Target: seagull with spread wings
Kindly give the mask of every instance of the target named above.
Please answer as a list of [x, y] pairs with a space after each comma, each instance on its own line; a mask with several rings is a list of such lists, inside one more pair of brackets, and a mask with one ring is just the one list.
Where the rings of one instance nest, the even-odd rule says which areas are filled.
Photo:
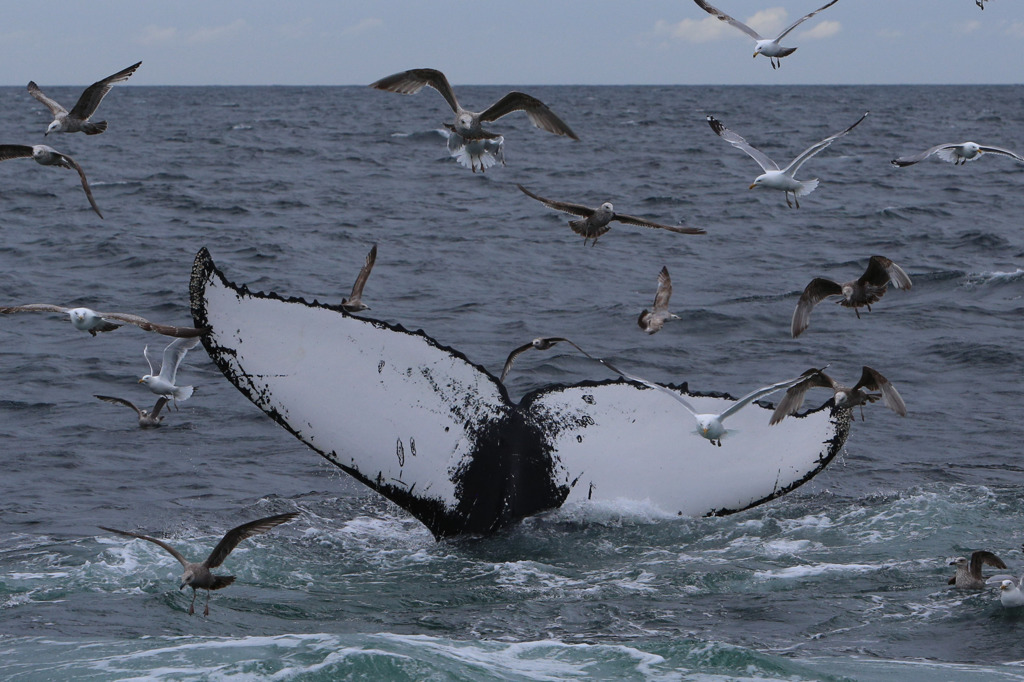
[[375, 263], [377, 252], [377, 246], [375, 243], [367, 255], [365, 262], [358, 275], [354, 283], [349, 297], [342, 300], [341, 307], [347, 312], [357, 312], [371, 308], [367, 305], [362, 302], [362, 295], [365, 284]]
[[98, 312], [85, 307], [69, 308], [63, 306], [48, 304], [27, 304], [15, 306], [0, 307], [0, 314], [9, 314], [27, 312], [49, 312], [66, 314], [74, 327], [79, 330], [89, 332], [93, 337], [99, 332], [110, 332], [128, 323], [144, 330], [168, 336], [183, 338], [197, 337], [209, 329], [189, 327], [180, 327], [154, 323], [138, 315], [118, 312]]
[[91, 206], [99, 217], [104, 218], [95, 201], [86, 177], [82, 168], [72, 157], [65, 155], [46, 145], [0, 145], [0, 161], [24, 158], [31, 158], [41, 165], [48, 166], [53, 166], [75, 170], [79, 175], [83, 189]]
[[968, 141], [963, 143], [950, 143], [937, 145], [918, 154], [910, 156], [900, 157], [890, 161], [894, 166], [903, 167], [913, 165], [933, 155], [937, 155], [941, 159], [955, 165], [962, 165], [968, 161], [972, 161], [987, 153], [1009, 157], [1020, 163], [1024, 163], [1024, 158], [1012, 151], [999, 147], [983, 145]]
[[640, 328], [648, 334], [653, 334], [661, 330], [667, 320], [681, 318], [677, 315], [668, 311], [668, 306], [672, 291], [672, 285], [670, 275], [665, 265], [658, 274], [658, 286], [651, 310], [644, 309], [639, 316], [637, 321]]
[[95, 83], [84, 90], [73, 108], [69, 111], [60, 104], [43, 93], [33, 80], [26, 86], [30, 94], [48, 108], [54, 117], [44, 134], [83, 132], [88, 135], [100, 134], [106, 130], [108, 125], [106, 121], [93, 122], [89, 120], [96, 110], [102, 100], [115, 84], [126, 81], [136, 70], [141, 65], [141, 61]]
[[[881, 400], [890, 409], [899, 415], [905, 417], [907, 412], [905, 403], [893, 384], [877, 371], [864, 365], [861, 377], [853, 387], [848, 387], [836, 381], [821, 369], [812, 368], [804, 372], [800, 381], [789, 388], [777, 406], [770, 419], [769, 424], [774, 425], [782, 421], [785, 417], [796, 413], [803, 404], [807, 391], [816, 387], [830, 388], [833, 392], [835, 406], [840, 409], [848, 409]], [[880, 393], [869, 393], [876, 390]]]
[[135, 404], [125, 399], [111, 396], [97, 395], [93, 395], [98, 399], [106, 402], [125, 406], [135, 411], [138, 417], [138, 424], [140, 428], [144, 428], [159, 427], [165, 417], [159, 414], [168, 401], [166, 397], [160, 395], [151, 411], [137, 407]]
[[573, 342], [566, 338], [562, 337], [542, 337], [535, 339], [528, 343], [514, 349], [507, 358], [504, 364], [499, 381], [503, 383], [518, 356], [527, 351], [532, 349], [541, 350], [548, 350], [562, 341], [572, 346], [589, 358], [596, 359]]
[[179, 386], [175, 385], [177, 371], [186, 353], [199, 343], [198, 337], [176, 339], [167, 345], [163, 351], [160, 372], [156, 375], [148, 350], [148, 344], [144, 349], [144, 355], [151, 371], [137, 381], [147, 386], [151, 392], [159, 396], [166, 397], [173, 401], [175, 408], [178, 402], [186, 400], [193, 394], [193, 386]]
[[964, 556], [955, 557], [949, 561], [949, 565], [957, 567], [955, 575], [948, 580], [948, 584], [960, 589], [980, 590], [986, 588], [986, 581], [982, 573], [983, 566], [987, 565], [1003, 569], [1007, 568], [1004, 562], [992, 552], [983, 549], [972, 552], [969, 562]]

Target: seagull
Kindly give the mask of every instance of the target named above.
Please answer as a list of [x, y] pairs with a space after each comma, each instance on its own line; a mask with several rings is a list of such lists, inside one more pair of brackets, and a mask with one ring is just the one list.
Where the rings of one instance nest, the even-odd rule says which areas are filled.
[[85, 307], [71, 308], [49, 304], [28, 304], [18, 306], [0, 307], [0, 314], [8, 314], [26, 312], [51, 312], [67, 314], [72, 324], [76, 329], [89, 332], [93, 337], [99, 332], [112, 331], [126, 324], [132, 324], [144, 330], [158, 333], [167, 336], [186, 338], [195, 337], [207, 332], [210, 328], [179, 327], [154, 323], [140, 316], [128, 313], [112, 312], [97, 312]]
[[991, 552], [983, 550], [979, 550], [972, 553], [969, 563], [965, 557], [960, 556], [950, 560], [949, 565], [957, 567], [955, 576], [949, 579], [948, 584], [954, 585], [959, 589], [983, 589], [986, 585], [982, 572], [982, 567], [986, 564], [998, 568], [1006, 569], [1007, 567], [1001, 559]]
[[1018, 577], [1005, 574], [992, 575], [985, 581], [987, 585], [998, 584], [1000, 592], [999, 597], [1004, 608], [1012, 608], [1024, 606], [1024, 592], [1021, 591], [1020, 586], [1024, 576]]
[[0, 161], [23, 158], [31, 158], [41, 165], [48, 166], [55, 166], [75, 170], [79, 174], [82, 185], [91, 206], [99, 217], [104, 218], [95, 201], [83, 170], [79, 164], [72, 158], [46, 145], [0, 145]]
[[560, 342], [564, 342], [572, 346], [591, 359], [596, 359], [573, 342], [566, 338], [560, 337], [542, 337], [536, 339], [513, 350], [506, 359], [499, 381], [504, 383], [506, 377], [513, 365], [517, 357], [521, 354], [531, 349], [542, 350], [546, 350], [551, 348]]
[[766, 39], [748, 26], [712, 6], [703, 0], [695, 0], [696, 5], [717, 19], [728, 23], [753, 38], [757, 42], [753, 56], [755, 59], [759, 54], [768, 57], [774, 70], [781, 66], [781, 58], [792, 54], [797, 48], [782, 47], [779, 42], [798, 26], [818, 13], [835, 4], [839, 0], [832, 0], [818, 9], [813, 11], [799, 19], [788, 27], [774, 39]]
[[138, 382], [146, 385], [150, 391], [159, 396], [169, 397], [177, 408], [177, 402], [187, 400], [193, 393], [193, 386], [175, 386], [175, 381], [178, 368], [187, 352], [199, 343], [199, 337], [176, 339], [167, 345], [163, 352], [161, 368], [157, 376], [153, 376], [154, 370], [148, 351], [148, 344], [144, 349], [144, 354], [150, 369], [150, 373], [140, 378]]
[[[482, 112], [470, 112], [460, 106], [452, 88], [442, 72], [434, 69], [412, 69], [383, 78], [371, 84], [373, 88], [403, 94], [415, 94], [425, 86], [430, 86], [440, 93], [456, 115], [454, 124], [445, 122], [445, 126], [454, 136], [449, 138], [449, 150], [454, 156], [469, 143], [482, 140], [496, 140], [502, 136], [483, 129], [482, 123], [494, 121], [514, 111], [524, 111], [534, 126], [551, 133], [578, 140], [577, 135], [540, 100], [521, 92], [510, 92]], [[478, 145], [479, 149], [469, 152], [471, 169], [476, 172], [478, 159], [481, 172], [486, 168], [479, 155], [488, 151], [495, 154], [504, 163], [499, 142], [496, 151], [487, 145]]]
[[164, 418], [159, 414], [168, 401], [164, 396], [159, 397], [152, 411], [138, 408], [135, 404], [125, 399], [110, 396], [98, 395], [94, 395], [97, 399], [114, 404], [118, 404], [126, 406], [134, 410], [138, 416], [138, 424], [140, 428], [159, 427]]
[[93, 84], [85, 89], [70, 112], [57, 102], [45, 95], [39, 88], [34, 81], [30, 81], [27, 87], [30, 94], [45, 105], [55, 117], [44, 134], [83, 132], [88, 135], [100, 134], [107, 129], [107, 121], [92, 122], [89, 119], [95, 112], [102, 100], [114, 84], [126, 81], [141, 64], [141, 61], [129, 67]]
[[715, 445], [722, 447], [722, 439], [728, 432], [723, 423], [725, 419], [739, 411], [753, 401], [780, 390], [789, 388], [803, 380], [803, 376], [790, 379], [757, 389], [740, 398], [724, 411], [718, 414], [698, 413], [695, 408], [676, 391], [642, 378], [631, 375], [616, 368], [605, 360], [593, 358], [624, 378], [663, 392], [681, 403], [684, 407], [695, 419], [697, 423], [697, 434], [703, 437]]
[[793, 315], [791, 325], [791, 333], [794, 338], [800, 335], [809, 325], [809, 317], [815, 306], [823, 300], [831, 296], [843, 296], [837, 303], [842, 306], [853, 308], [859, 320], [858, 308], [864, 306], [870, 312], [872, 303], [876, 302], [887, 292], [887, 285], [891, 282], [896, 288], [908, 290], [912, 288], [912, 282], [903, 269], [887, 258], [875, 255], [870, 258], [867, 268], [863, 275], [856, 280], [840, 283], [824, 278], [815, 278], [806, 287], [800, 297]]
[[935, 154], [942, 160], [958, 165], [962, 165], [968, 161], [973, 161], [985, 153], [990, 153], [1009, 157], [1020, 163], [1024, 163], [1024, 157], [1004, 148], [982, 145], [972, 142], [940, 144], [916, 155], [898, 158], [891, 161], [894, 166], [903, 167], [913, 165]]
[[788, 194], [793, 193], [796, 207], [799, 208], [798, 197], [807, 195], [814, 191], [819, 184], [819, 180], [797, 181], [794, 176], [803, 164], [818, 153], [830, 146], [833, 141], [845, 135], [862, 122], [870, 112], [866, 112], [859, 120], [846, 129], [824, 139], [808, 148], [795, 158], [786, 168], [782, 169], [771, 159], [762, 152], [753, 147], [742, 137], [725, 127], [720, 121], [709, 115], [706, 118], [713, 131], [728, 142], [749, 155], [760, 165], [765, 172], [756, 178], [749, 188], [764, 187], [784, 191], [787, 205], [793, 207]]
[[658, 276], [658, 287], [651, 310], [644, 309], [637, 320], [639, 327], [648, 334], [653, 334], [661, 330], [666, 321], [672, 319], [680, 319], [678, 315], [668, 312], [668, 305], [672, 292], [672, 285], [667, 267], [663, 266]]
[[362, 302], [362, 295], [364, 286], [375, 263], [377, 252], [377, 245], [374, 244], [367, 256], [365, 262], [358, 275], [353, 285], [350, 296], [346, 299], [342, 300], [341, 307], [347, 312], [357, 312], [371, 308]]
[[682, 234], [706, 234], [705, 229], [665, 225], [629, 215], [614, 213], [613, 203], [605, 202], [595, 209], [583, 205], [547, 199], [534, 194], [518, 183], [517, 186], [523, 193], [555, 210], [583, 217], [583, 220], [570, 220], [568, 224], [574, 232], [584, 237], [584, 246], [589, 238], [594, 246], [597, 239], [609, 231], [609, 222], [616, 221], [631, 225], [662, 229]]
[[[864, 366], [859, 381], [851, 388], [837, 382], [821, 369], [812, 368], [804, 372], [800, 381], [789, 388], [771, 416], [769, 424], [774, 425], [782, 421], [785, 417], [796, 413], [803, 404], [806, 392], [812, 388], [821, 387], [833, 389], [835, 406], [840, 409], [853, 407], [875, 402], [881, 399], [886, 406], [901, 416], [906, 416], [906, 407], [902, 398], [893, 385], [882, 374], [868, 366]], [[869, 391], [880, 391], [880, 393], [869, 393]]]
[[289, 512], [252, 521], [234, 528], [227, 532], [206, 559], [200, 563], [188, 562], [181, 553], [163, 541], [146, 535], [99, 526], [103, 530], [124, 536], [142, 539], [156, 544], [172, 555], [184, 568], [179, 590], [187, 586], [193, 588], [193, 597], [189, 609], [189, 615], [193, 615], [197, 589], [206, 589], [208, 594], [203, 616], [209, 616], [209, 600], [211, 591], [226, 587], [235, 581], [235, 576], [214, 575], [210, 569], [218, 568], [240, 542], [255, 535], [263, 533], [298, 516], [298, 512]]
[[984, 10], [984, 5], [983, 3], [987, 0], [975, 0], [976, 4], [980, 9]]

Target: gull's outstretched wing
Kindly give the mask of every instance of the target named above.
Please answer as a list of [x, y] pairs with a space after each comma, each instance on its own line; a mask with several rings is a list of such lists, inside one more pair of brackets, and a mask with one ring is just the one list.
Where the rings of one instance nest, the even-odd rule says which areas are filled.
[[907, 412], [905, 403], [893, 384], [877, 371], [867, 366], [863, 366], [862, 375], [853, 390], [863, 387], [869, 390], [881, 392], [883, 402], [887, 407], [901, 416], [906, 416]]
[[832, 0], [818, 9], [813, 11], [797, 20], [778, 35], [775, 39], [776, 42], [780, 41], [793, 30], [802, 23], [816, 15], [818, 13], [838, 2], [838, 0]]
[[589, 358], [597, 360], [569, 339], [562, 337], [543, 337], [534, 340], [515, 349], [508, 356], [502, 370], [499, 380], [503, 383], [515, 361], [519, 355], [528, 350], [535, 348], [539, 350], [546, 350], [561, 342], [567, 343]]
[[514, 91], [507, 94], [480, 114], [480, 121], [493, 121], [515, 111], [524, 111], [534, 126], [553, 134], [566, 136], [574, 140], [580, 139], [567, 124], [563, 121], [540, 100], [524, 93]]
[[666, 266], [663, 266], [658, 276], [658, 288], [654, 299], [652, 311], [656, 313], [667, 311], [669, 302], [672, 292], [672, 285], [670, 276]]
[[21, 158], [32, 158], [33, 154], [33, 149], [31, 146], [21, 145], [0, 145], [0, 161]]
[[857, 280], [862, 284], [867, 283], [876, 286], [887, 285], [890, 281], [897, 289], [912, 289], [912, 283], [909, 277], [903, 269], [888, 258], [876, 255], [870, 257], [866, 272]]
[[846, 135], [856, 127], [868, 116], [870, 112], [866, 112], [856, 122], [847, 128], [824, 139], [808, 148], [793, 160], [782, 172], [792, 177], [805, 162], [831, 145], [837, 139]]
[[833, 380], [824, 373], [824, 369], [810, 368], [802, 374], [802, 380], [790, 387], [778, 404], [769, 421], [769, 425], [774, 425], [782, 421], [785, 417], [798, 411], [803, 404], [807, 392], [812, 388], [818, 387], [833, 388], [834, 384]]
[[298, 516], [298, 512], [290, 512], [260, 519], [243, 524], [228, 531], [223, 537], [203, 563], [207, 568], [217, 568], [240, 542], [255, 535], [263, 533]]
[[541, 197], [533, 193], [520, 184], [515, 185], [526, 195], [544, 204], [550, 208], [567, 213], [583, 217], [589, 217], [595, 213], [595, 209], [579, 204], [557, 201]]
[[0, 307], [0, 314], [7, 314], [25, 312], [45, 312], [68, 313], [69, 308], [61, 306], [49, 304], [28, 304], [16, 306]]
[[102, 526], [98, 526], [103, 530], [124, 536], [136, 538], [145, 540], [155, 544], [162, 548], [173, 556], [183, 567], [187, 568], [188, 564], [187, 560], [174, 548], [163, 541], [156, 538], [132, 532], [124, 531]]
[[134, 325], [146, 331], [155, 332], [167, 336], [182, 338], [189, 338], [199, 336], [207, 330], [190, 327], [183, 327], [154, 323], [138, 315], [128, 313], [112, 312], [96, 313], [106, 320], [111, 320], [122, 324], [126, 323]]
[[761, 151], [753, 147], [741, 136], [727, 128], [719, 121], [712, 116], [708, 115], [706, 119], [713, 131], [723, 139], [735, 147], [743, 151], [753, 158], [761, 167], [763, 171], [780, 170], [779, 166], [771, 159]]
[[92, 116], [102, 100], [111, 89], [114, 84], [126, 81], [137, 69], [141, 65], [140, 61], [108, 77], [94, 83], [83, 91], [77, 102], [70, 112], [71, 116], [84, 120]]
[[763, 37], [743, 22], [739, 21], [718, 9], [712, 6], [703, 0], [694, 0], [697, 5], [706, 12], [718, 19], [727, 23], [740, 30], [755, 40], [759, 41], [764, 39]]
[[696, 410], [691, 403], [681, 396], [680, 393], [667, 387], [628, 373], [618, 369], [606, 360], [595, 358], [598, 361], [627, 380], [639, 383], [647, 387], [663, 392], [679, 402], [692, 416], [698, 414]]
[[459, 104], [452, 88], [444, 74], [439, 70], [423, 68], [409, 70], [394, 74], [372, 83], [369, 87], [401, 94], [414, 94], [418, 92], [425, 86], [431, 87], [441, 94], [454, 112], [458, 112], [460, 108]]
[[[899, 167], [906, 167], [917, 163], [942, 150], [955, 148], [960, 145], [956, 143], [948, 143], [935, 146], [915, 155], [899, 157], [891, 161], [892, 165]], [[955, 161], [954, 155], [950, 154], [948, 159], [943, 155], [943, 159], [951, 162]]]
[[172, 384], [174, 384], [178, 368], [187, 352], [199, 343], [199, 337], [189, 337], [185, 338], [177, 338], [166, 346], [163, 352], [162, 361], [159, 378]]
[[782, 389], [787, 389], [804, 380], [803, 374], [801, 376], [780, 382], [754, 390], [739, 399], [732, 405], [719, 415], [719, 419], [723, 420], [739, 411], [753, 401], [768, 395]]
[[1007, 156], [1021, 163], [1024, 163], [1024, 158], [1012, 151], [1003, 148], [985, 145], [979, 145], [980, 151], [987, 153], [991, 153], [999, 155]]
[[662, 229], [683, 234], [706, 234], [706, 230], [698, 228], [694, 228], [681, 226], [672, 226], [658, 223], [626, 214], [615, 213], [611, 220], [631, 225]]
[[972, 576], [978, 579], [982, 579], [982, 569], [985, 564], [997, 568], [1007, 569], [1007, 565], [996, 555], [989, 551], [983, 550], [973, 551], [970, 560], [969, 571]]
[[161, 411], [165, 407], [168, 402], [168, 398], [164, 396], [160, 396], [155, 403], [153, 408], [150, 413], [150, 418], [156, 419]]
[[140, 418], [142, 417], [141, 410], [133, 403], [125, 399], [111, 396], [107, 396], [94, 394], [94, 397], [101, 400], [109, 403], [123, 405], [135, 411]]
[[57, 153], [57, 159], [56, 165], [66, 168], [75, 170], [80, 177], [81, 183], [90, 204], [93, 209], [99, 217], [104, 218], [96, 203], [83, 170], [80, 166], [74, 159], [67, 155], [62, 153]]
[[45, 105], [51, 112], [55, 116], [62, 113], [66, 114], [67, 110], [57, 102], [47, 96], [42, 92], [34, 81], [29, 81], [27, 88], [28, 92], [36, 99]]
[[799, 299], [792, 318], [791, 327], [792, 336], [796, 339], [809, 325], [809, 318], [815, 306], [827, 297], [835, 295], [842, 295], [842, 286], [837, 282], [824, 278], [815, 278], [805, 288]]
[[377, 252], [377, 244], [374, 244], [367, 256], [364, 264], [356, 278], [352, 288], [349, 300], [361, 300], [364, 287], [376, 260]]

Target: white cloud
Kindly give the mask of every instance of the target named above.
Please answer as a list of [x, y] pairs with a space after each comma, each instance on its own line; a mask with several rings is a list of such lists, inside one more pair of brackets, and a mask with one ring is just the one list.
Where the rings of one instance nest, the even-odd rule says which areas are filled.
[[[743, 38], [743, 33], [727, 23], [711, 16], [698, 20], [688, 18], [676, 23], [670, 23], [659, 19], [655, 24], [655, 34], [666, 35], [674, 39], [695, 43], [706, 43], [730, 37]], [[763, 36], [774, 37], [784, 28], [787, 15], [785, 8], [777, 7], [759, 11], [743, 22]]]
[[841, 28], [841, 22], [825, 20], [820, 22], [812, 28], [800, 34], [799, 38], [813, 40], [829, 38], [840, 32]]
[[153, 46], [171, 43], [176, 37], [178, 30], [174, 27], [165, 27], [153, 25], [147, 25], [142, 29], [141, 34], [132, 39], [134, 43], [145, 46]]
[[356, 24], [348, 27], [341, 32], [345, 35], [356, 35], [365, 33], [383, 25], [383, 21], [381, 19], [374, 17], [369, 17]]
[[1006, 32], [1009, 36], [1024, 38], [1024, 22], [1015, 22], [1009, 26]]
[[309, 29], [313, 28], [313, 23], [311, 19], [307, 18], [295, 23], [281, 25], [278, 29], [281, 34], [286, 38], [296, 40], [304, 38], [309, 34]]
[[187, 39], [187, 42], [191, 44], [218, 42], [230, 38], [246, 31], [249, 27], [248, 23], [243, 19], [237, 19], [234, 22], [220, 26], [206, 27], [202, 27], [192, 32]]
[[786, 26], [787, 13], [785, 9], [781, 7], [776, 7], [759, 11], [744, 22], [750, 27], [763, 36], [769, 38], [775, 38]]

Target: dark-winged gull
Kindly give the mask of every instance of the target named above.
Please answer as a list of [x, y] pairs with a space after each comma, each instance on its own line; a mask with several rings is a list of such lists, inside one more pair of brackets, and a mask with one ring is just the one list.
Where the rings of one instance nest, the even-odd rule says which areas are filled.
[[357, 312], [371, 308], [362, 302], [362, 295], [365, 284], [375, 263], [377, 252], [377, 246], [375, 243], [366, 257], [365, 262], [358, 275], [354, 283], [349, 297], [342, 300], [341, 307], [348, 312]]
[[160, 372], [154, 376], [155, 371], [148, 352], [148, 344], [144, 349], [144, 354], [150, 369], [150, 373], [140, 378], [138, 382], [147, 386], [151, 392], [157, 395], [169, 398], [176, 407], [178, 402], [186, 400], [193, 394], [193, 386], [175, 386], [177, 370], [187, 352], [199, 343], [199, 337], [176, 339], [167, 345], [163, 352]]
[[562, 337], [542, 337], [536, 339], [513, 350], [507, 358], [504, 364], [501, 375], [499, 380], [503, 383], [518, 356], [524, 352], [532, 349], [541, 350], [546, 350], [551, 348], [561, 342], [569, 344], [588, 357], [597, 360], [573, 342], [566, 338]]
[[481, 157], [485, 154], [493, 154], [504, 164], [500, 141], [495, 147], [485, 144], [478, 144], [472, 150], [467, 147], [472, 143], [483, 140], [498, 141], [502, 136], [483, 129], [482, 123], [494, 121], [512, 112], [524, 111], [534, 126], [551, 133], [578, 140], [577, 135], [541, 101], [525, 93], [514, 91], [507, 94], [482, 112], [472, 112], [462, 108], [445, 76], [441, 71], [423, 68], [405, 71], [388, 76], [370, 84], [373, 88], [403, 94], [415, 94], [425, 86], [430, 86], [439, 92], [455, 113], [455, 122], [443, 124], [456, 137], [449, 137], [449, 151], [457, 158], [464, 155], [463, 166], [468, 161], [471, 169], [475, 172], [478, 166], [482, 172], [486, 167]]
[[207, 329], [174, 326], [154, 323], [140, 316], [131, 313], [109, 312], [98, 312], [84, 307], [68, 308], [63, 306], [48, 304], [27, 304], [15, 306], [0, 307], [0, 314], [9, 314], [27, 312], [50, 312], [67, 314], [70, 321], [76, 329], [89, 332], [93, 337], [99, 332], [112, 331], [126, 324], [130, 324], [145, 330], [168, 336], [186, 338], [195, 337], [205, 333]]
[[629, 215], [616, 213], [612, 203], [604, 202], [596, 209], [584, 205], [547, 199], [533, 193], [520, 184], [516, 185], [523, 193], [555, 210], [583, 217], [583, 220], [571, 220], [567, 222], [574, 232], [584, 237], [584, 246], [589, 238], [594, 246], [598, 238], [610, 230], [610, 222], [615, 221], [631, 225], [662, 229], [682, 234], [706, 234], [705, 229], [666, 225]]
[[975, 0], [976, 4], [980, 9], [984, 10], [984, 5], [983, 3], [988, 0]]
[[[801, 381], [790, 387], [778, 404], [769, 421], [770, 426], [779, 423], [787, 416], [796, 413], [803, 404], [806, 392], [815, 387], [829, 388], [833, 391], [835, 406], [840, 409], [861, 406], [881, 399], [886, 406], [901, 416], [907, 416], [905, 403], [893, 384], [886, 379], [882, 374], [867, 366], [863, 366], [861, 377], [853, 387], [848, 387], [836, 381], [821, 369], [812, 368], [803, 373]], [[880, 391], [872, 394], [868, 391]]]
[[672, 291], [671, 279], [667, 267], [663, 266], [658, 276], [658, 287], [651, 310], [644, 309], [639, 316], [637, 321], [640, 328], [648, 334], [653, 334], [661, 330], [667, 320], [674, 319], [680, 319], [679, 316], [668, 311], [668, 306]]
[[104, 218], [95, 201], [83, 170], [79, 164], [72, 158], [46, 145], [0, 145], [0, 161], [24, 158], [31, 158], [41, 165], [48, 166], [55, 166], [74, 170], [79, 174], [82, 186], [91, 206], [99, 217]]
[[189, 562], [184, 556], [171, 546], [163, 541], [146, 535], [100, 526], [103, 530], [124, 536], [146, 540], [159, 546], [172, 555], [184, 568], [179, 590], [187, 586], [193, 588], [193, 597], [189, 609], [189, 615], [193, 615], [197, 589], [207, 589], [207, 598], [203, 616], [208, 616], [210, 592], [226, 587], [234, 582], [235, 576], [214, 575], [210, 570], [220, 566], [227, 557], [240, 542], [255, 535], [263, 533], [298, 516], [298, 512], [290, 512], [260, 519], [243, 524], [228, 531], [205, 560], [200, 563]]
[[866, 307], [869, 312], [872, 304], [878, 301], [886, 292], [890, 281], [896, 288], [909, 290], [913, 284], [903, 269], [887, 258], [875, 255], [870, 257], [866, 271], [858, 279], [841, 284], [825, 278], [815, 278], [807, 286], [800, 297], [792, 317], [791, 332], [794, 338], [798, 336], [808, 327], [811, 313], [816, 305], [830, 296], [842, 296], [837, 302], [841, 306], [853, 308], [859, 320], [859, 307]]
[[138, 416], [138, 424], [140, 428], [159, 427], [164, 418], [159, 414], [168, 401], [166, 397], [160, 395], [151, 411], [139, 408], [133, 403], [125, 399], [111, 396], [98, 395], [94, 395], [96, 398], [106, 402], [125, 406], [135, 411]]
[[731, 25], [753, 38], [756, 42], [753, 58], [762, 55], [768, 57], [773, 69], [780, 68], [782, 58], [791, 54], [798, 48], [781, 47], [780, 41], [798, 26], [818, 13], [838, 2], [838, 0], [832, 0], [818, 9], [813, 11], [794, 22], [773, 39], [765, 38], [748, 26], [702, 0], [694, 0], [699, 7], [714, 17]]
[[982, 550], [972, 552], [970, 560], [962, 556], [956, 557], [949, 561], [949, 565], [957, 567], [955, 575], [949, 579], [948, 584], [960, 589], [978, 590], [986, 588], [986, 582], [982, 572], [983, 565], [988, 565], [998, 568], [1007, 569], [1005, 563], [997, 556], [991, 552]]
[[771, 159], [761, 151], [751, 146], [744, 138], [727, 128], [720, 121], [709, 115], [705, 118], [714, 132], [735, 147], [745, 152], [759, 164], [764, 172], [754, 180], [749, 189], [762, 187], [784, 191], [787, 205], [793, 207], [788, 194], [793, 194], [796, 207], [800, 208], [798, 197], [807, 195], [814, 191], [819, 183], [818, 179], [799, 181], [795, 179], [795, 174], [805, 162], [831, 145], [833, 141], [847, 134], [863, 121], [870, 112], [866, 113], [851, 126], [818, 142], [805, 150], [786, 167], [782, 169]]
[[93, 122], [88, 120], [95, 112], [102, 100], [114, 84], [126, 81], [141, 64], [141, 61], [95, 83], [85, 89], [70, 112], [57, 102], [44, 94], [33, 80], [26, 86], [30, 94], [46, 106], [54, 117], [44, 134], [83, 132], [89, 136], [104, 132], [108, 126], [106, 121]]
[[961, 143], [950, 143], [937, 145], [916, 155], [896, 158], [890, 162], [895, 166], [904, 167], [916, 164], [934, 154], [943, 160], [958, 165], [962, 165], [968, 161], [973, 161], [985, 153], [1000, 155], [1009, 157], [1020, 163], [1024, 163], [1024, 158], [1012, 151], [999, 147], [983, 145], [968, 141]]

